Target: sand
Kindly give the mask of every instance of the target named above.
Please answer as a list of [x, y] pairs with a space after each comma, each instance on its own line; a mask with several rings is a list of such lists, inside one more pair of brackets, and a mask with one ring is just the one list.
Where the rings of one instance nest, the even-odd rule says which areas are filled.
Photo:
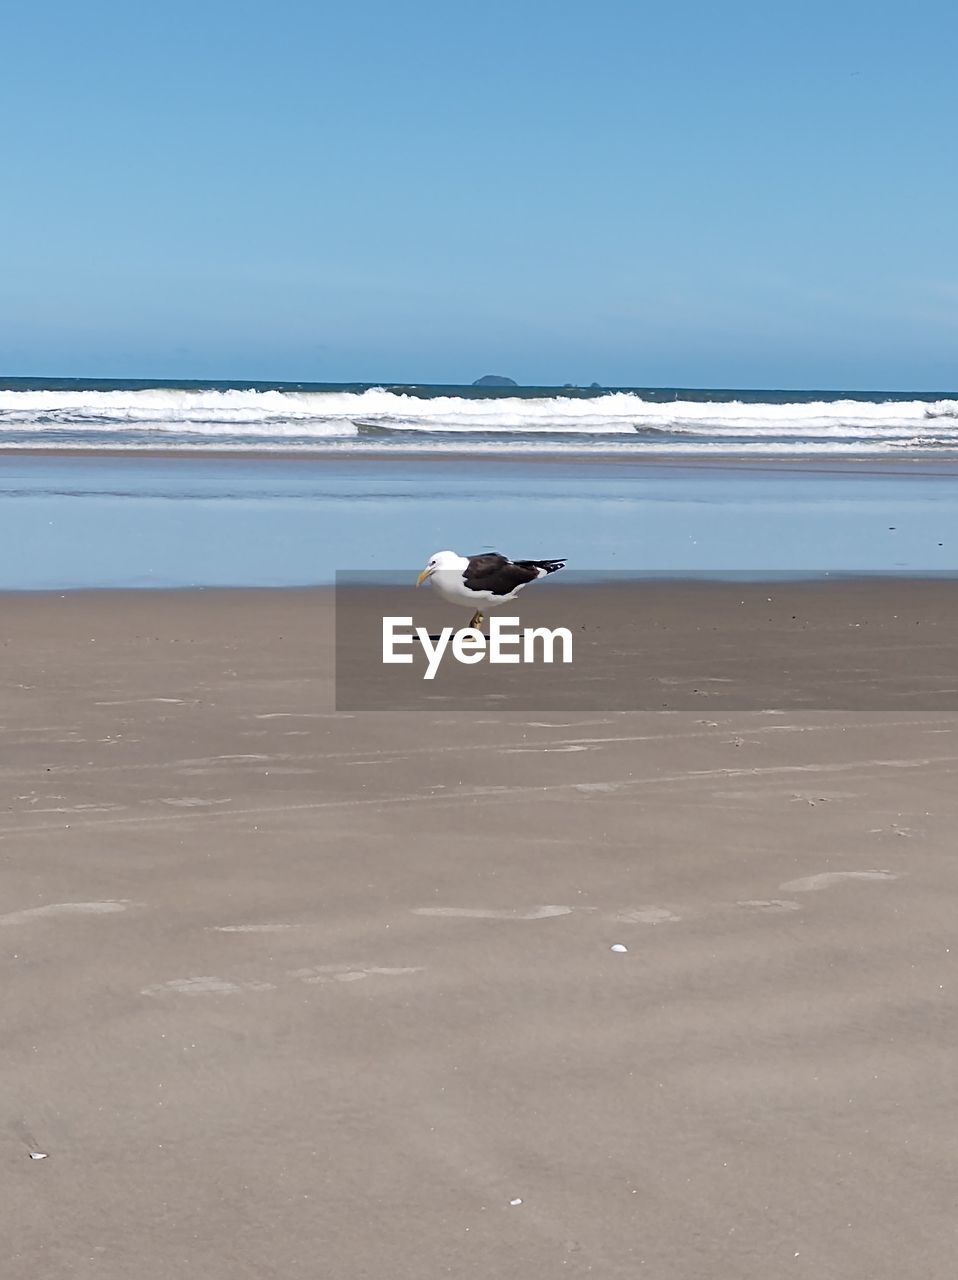
[[[643, 581], [624, 575], [609, 583], [582, 585], [583, 575], [567, 570], [562, 576], [524, 592], [519, 601], [492, 611], [485, 625], [503, 615], [519, 615], [509, 634], [516, 638], [522, 627], [568, 630], [568, 664], [562, 663], [563, 643], [550, 643], [552, 663], [464, 666], [444, 653], [430, 681], [426, 648], [420, 643], [397, 645], [394, 652], [415, 658], [411, 665], [383, 664], [383, 617], [410, 617], [429, 633], [433, 648], [443, 628], [465, 626], [470, 614], [444, 604], [430, 592], [411, 593], [408, 583], [375, 590], [359, 585], [368, 575], [346, 575], [336, 597], [336, 707], [340, 710], [450, 710], [681, 711], [794, 709], [867, 710], [958, 710], [958, 583], [953, 579], [836, 578], [819, 581], [676, 581], [661, 577]], [[522, 646], [514, 639], [505, 652], [518, 657]], [[395, 632], [410, 635], [413, 626], [401, 623]], [[545, 646], [537, 640], [534, 651], [541, 657]]]
[[[335, 713], [331, 600], [327, 592], [98, 593], [0, 598], [1, 940], [6, 971], [3, 1029], [2, 1275], [10, 1280], [315, 1277], [655, 1277], [659, 1280], [755, 1280], [802, 1275], [849, 1280], [944, 1280], [954, 1275], [954, 1080], [958, 942], [954, 842], [958, 720], [945, 699], [956, 651], [950, 584], [858, 583], [853, 601], [807, 585], [802, 635], [778, 612], [762, 632], [758, 596], [744, 625], [738, 587], [698, 587], [667, 585], [645, 623], [604, 589], [597, 618], [607, 653], [639, 645], [674, 709], [505, 713], [495, 704], [471, 709]], [[742, 709], [753, 673], [771, 690], [783, 655], [806, 674], [780, 683], [773, 710]], [[692, 694], [718, 649], [733, 692]], [[877, 640], [856, 667], [847, 624], [866, 616]], [[852, 693], [895, 689], [881, 709]]]

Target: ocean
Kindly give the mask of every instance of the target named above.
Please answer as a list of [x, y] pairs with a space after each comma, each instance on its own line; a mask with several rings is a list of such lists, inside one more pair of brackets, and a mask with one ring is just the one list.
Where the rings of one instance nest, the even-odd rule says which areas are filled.
[[6, 379], [0, 390], [0, 590], [315, 585], [332, 583], [338, 571], [415, 574], [433, 552], [448, 547], [468, 554], [495, 549], [516, 558], [568, 557], [570, 572], [613, 574], [816, 576], [822, 573], [958, 574], [958, 398], [946, 395], [731, 391], [362, 386]]
[[0, 379], [0, 449], [146, 450], [151, 449], [248, 451], [543, 454], [698, 457], [958, 456], [958, 393], [897, 393], [615, 388], [499, 388], [292, 383], [42, 379]]

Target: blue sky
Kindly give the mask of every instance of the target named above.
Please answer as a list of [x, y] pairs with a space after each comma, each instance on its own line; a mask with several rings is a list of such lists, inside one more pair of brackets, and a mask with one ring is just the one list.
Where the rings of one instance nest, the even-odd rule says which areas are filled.
[[405, 0], [256, 0], [168, 0], [160, 5], [117, 0], [18, 0], [5, 11], [2, 111], [4, 195], [0, 199], [0, 374], [465, 382], [492, 370], [529, 383], [952, 389], [958, 387], [958, 189], [954, 55], [958, 18], [954, 2], [724, 0], [485, 1], [473, 5]]

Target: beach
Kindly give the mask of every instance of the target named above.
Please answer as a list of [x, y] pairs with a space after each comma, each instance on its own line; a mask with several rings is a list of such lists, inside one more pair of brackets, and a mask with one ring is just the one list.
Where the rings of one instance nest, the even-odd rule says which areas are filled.
[[0, 927], [8, 973], [4, 1042], [7, 1143], [0, 1187], [6, 1208], [5, 1277], [286, 1277], [578, 1275], [764, 1279], [785, 1274], [888, 1280], [951, 1277], [956, 1243], [951, 1189], [954, 1031], [955, 611], [953, 582], [888, 578], [834, 582], [662, 582], [540, 588], [522, 615], [576, 619], [583, 657], [619, 653], [631, 703], [594, 708], [581, 689], [565, 711], [476, 699], [473, 706], [338, 711], [332, 590], [22, 592], [0, 598], [3, 897]]
[[0, 335], [0, 1183], [0, 1280], [956, 1280], [958, 1021], [958, 421], [955, 66], [956, 7], [593, 5], [78, 5], [56, 0], [5, 14], [4, 259]]
[[[11, 1221], [3, 1272], [16, 1280], [367, 1276], [636, 1276], [756, 1280], [791, 1272], [867, 1280], [952, 1276], [949, 1138], [958, 630], [958, 503], [948, 401], [637, 400], [637, 395], [542, 400], [361, 397], [383, 413], [357, 428], [354, 392], [150, 390], [116, 384], [94, 391], [9, 391], [0, 454], [0, 765], [9, 799], [0, 815], [7, 998], [4, 1028], [7, 1140], [0, 1190]], [[409, 618], [429, 642], [467, 618], [414, 581], [429, 554], [442, 547], [569, 560], [498, 616], [568, 634], [571, 662], [425, 666], [383, 664], [383, 618]], [[304, 452], [284, 432], [288, 413], [316, 436]]]

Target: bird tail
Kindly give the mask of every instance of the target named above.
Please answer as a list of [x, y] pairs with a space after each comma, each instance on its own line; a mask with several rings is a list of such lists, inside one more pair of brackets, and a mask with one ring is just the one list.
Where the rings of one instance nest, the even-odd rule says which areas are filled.
[[528, 561], [521, 561], [515, 562], [525, 567], [533, 568], [547, 575], [557, 571], [565, 567], [566, 559], [564, 558], [556, 559]]

